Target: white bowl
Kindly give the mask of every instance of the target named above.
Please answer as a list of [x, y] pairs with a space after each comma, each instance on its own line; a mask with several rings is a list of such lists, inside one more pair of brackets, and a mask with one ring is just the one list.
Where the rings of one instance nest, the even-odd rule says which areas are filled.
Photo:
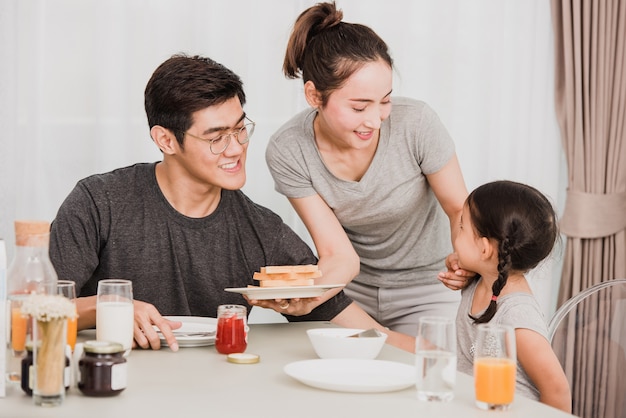
[[307, 330], [307, 334], [317, 355], [323, 359], [340, 358], [363, 359], [373, 359], [377, 357], [386, 340], [387, 335], [381, 332], [379, 337], [347, 337], [364, 330], [360, 329], [336, 328], [319, 328]]

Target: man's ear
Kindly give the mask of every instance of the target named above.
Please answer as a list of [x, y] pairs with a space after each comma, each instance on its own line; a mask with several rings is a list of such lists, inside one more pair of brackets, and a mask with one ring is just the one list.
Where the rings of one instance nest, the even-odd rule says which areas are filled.
[[316, 109], [322, 106], [322, 102], [321, 95], [315, 86], [313, 82], [309, 80], [305, 83], [304, 88], [304, 92], [307, 103], [312, 107]]
[[173, 132], [168, 129], [166, 129], [159, 125], [156, 125], [151, 128], [150, 133], [151, 137], [153, 141], [161, 151], [165, 154], [171, 154], [176, 153], [179, 147], [175, 136]]

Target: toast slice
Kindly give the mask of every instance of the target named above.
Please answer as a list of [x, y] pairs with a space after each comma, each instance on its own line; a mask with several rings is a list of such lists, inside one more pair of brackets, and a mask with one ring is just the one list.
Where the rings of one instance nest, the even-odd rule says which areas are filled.
[[259, 281], [261, 287], [278, 287], [301, 286], [310, 286], [315, 284], [315, 278], [321, 278], [322, 274], [317, 265], [308, 264], [310, 265], [295, 265], [271, 266], [261, 267], [260, 272], [255, 272], [253, 278]]

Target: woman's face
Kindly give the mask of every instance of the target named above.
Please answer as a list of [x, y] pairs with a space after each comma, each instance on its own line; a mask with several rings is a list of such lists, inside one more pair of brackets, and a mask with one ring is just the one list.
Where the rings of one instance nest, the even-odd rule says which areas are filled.
[[318, 124], [316, 134], [338, 146], [342, 147], [362, 149], [371, 144], [372, 140], [377, 140], [379, 131], [382, 121], [388, 117], [391, 111], [392, 70], [387, 63], [382, 60], [367, 63], [349, 77], [344, 85], [330, 94], [326, 104], [318, 110]]

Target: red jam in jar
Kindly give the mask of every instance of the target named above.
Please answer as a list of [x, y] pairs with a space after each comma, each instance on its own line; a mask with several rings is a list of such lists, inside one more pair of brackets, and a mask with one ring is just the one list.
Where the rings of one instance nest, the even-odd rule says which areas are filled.
[[218, 308], [218, 313], [217, 330], [215, 344], [217, 351], [222, 354], [243, 353], [247, 347], [247, 340], [246, 307], [241, 305], [220, 305]]

